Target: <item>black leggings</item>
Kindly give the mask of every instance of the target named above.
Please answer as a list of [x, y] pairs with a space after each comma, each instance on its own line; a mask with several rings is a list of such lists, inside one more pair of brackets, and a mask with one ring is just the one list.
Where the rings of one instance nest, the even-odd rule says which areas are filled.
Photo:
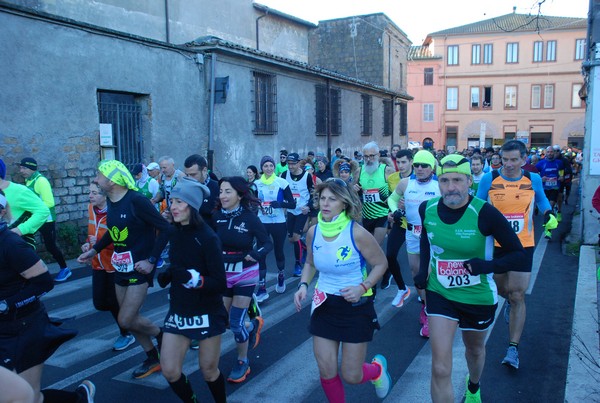
[[[280, 223], [264, 224], [264, 226], [273, 241], [273, 250], [274, 250], [277, 267], [279, 271], [283, 271], [285, 268], [285, 257], [283, 249], [287, 238], [287, 233], [286, 222]], [[259, 280], [262, 281], [265, 279], [267, 270], [266, 263], [266, 257], [259, 261]]]
[[404, 243], [406, 238], [406, 230], [396, 223], [394, 223], [390, 232], [389, 232], [387, 240], [386, 255], [388, 263], [388, 269], [392, 275], [397, 284], [399, 289], [401, 290], [406, 288], [406, 286], [401, 273], [401, 269], [397, 259], [398, 252]]
[[41, 226], [39, 230], [42, 236], [44, 244], [47, 250], [53, 257], [59, 265], [61, 269], [67, 268], [67, 265], [63, 255], [56, 243], [56, 229], [55, 222], [46, 222]]
[[[114, 272], [110, 273], [103, 270], [93, 270], [92, 282], [93, 292], [93, 303], [95, 308], [99, 311], [110, 311], [118, 326], [118, 319], [119, 307], [115, 289], [114, 276]], [[119, 326], [120, 334], [123, 336], [129, 335], [128, 331]]]

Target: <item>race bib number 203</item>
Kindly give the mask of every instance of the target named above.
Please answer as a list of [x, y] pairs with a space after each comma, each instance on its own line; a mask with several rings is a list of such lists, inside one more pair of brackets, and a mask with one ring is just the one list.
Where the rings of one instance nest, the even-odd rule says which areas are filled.
[[448, 288], [454, 288], [471, 286], [480, 284], [480, 276], [472, 276], [469, 272], [463, 265], [464, 260], [438, 260], [437, 262], [436, 273], [438, 280], [443, 287]]

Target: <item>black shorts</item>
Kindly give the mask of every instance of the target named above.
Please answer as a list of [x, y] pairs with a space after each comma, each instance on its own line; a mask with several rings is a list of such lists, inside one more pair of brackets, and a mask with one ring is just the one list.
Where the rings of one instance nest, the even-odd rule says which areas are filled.
[[297, 215], [294, 215], [288, 212], [287, 214], [286, 225], [288, 237], [292, 237], [294, 233], [301, 235], [303, 231], [305, 224], [308, 219], [308, 215], [301, 214]]
[[153, 287], [153, 282], [156, 269], [155, 267], [149, 274], [143, 274], [135, 270], [129, 273], [125, 273], [115, 272], [114, 280], [115, 284], [124, 287], [133, 286], [148, 283], [148, 287]]
[[557, 189], [544, 189], [544, 192], [546, 196], [549, 201], [556, 202], [558, 199], [559, 190]]
[[9, 321], [0, 321], [0, 365], [12, 371], [19, 373], [43, 363], [64, 343], [77, 335], [77, 330], [69, 329], [63, 329], [56, 325], [51, 323], [43, 305], [39, 304], [37, 308], [28, 314]]
[[484, 331], [491, 327], [494, 321], [497, 304], [491, 305], [478, 305], [466, 304], [450, 300], [435, 292], [426, 289], [426, 312], [428, 316], [437, 316], [446, 318], [451, 320], [458, 321], [460, 330]]
[[[514, 269], [509, 271], [522, 272], [531, 272], [533, 263], [533, 256], [535, 247], [524, 247], [526, 258], [525, 256], [525, 261], [521, 262], [520, 266], [515, 266]], [[503, 256], [504, 252], [501, 247], [494, 247], [494, 258], [498, 258]]]
[[207, 314], [188, 317], [184, 317], [175, 313], [171, 309], [166, 315], [162, 329], [163, 333], [168, 333], [182, 335], [190, 339], [197, 340], [202, 340], [225, 333], [228, 323], [228, 316], [224, 307], [216, 314]]
[[364, 218], [362, 220], [362, 225], [366, 230], [372, 234], [373, 234], [376, 228], [388, 228], [388, 219], [387, 215], [385, 216], [372, 219]]
[[253, 294], [255, 289], [255, 285], [252, 285], [248, 286], [235, 286], [231, 288], [228, 287], [223, 293], [223, 297], [233, 298], [233, 296], [241, 296], [252, 297], [252, 293]]
[[312, 335], [335, 341], [350, 343], [360, 343], [372, 341], [374, 331], [380, 329], [372, 297], [364, 297], [359, 305], [347, 302], [343, 297], [327, 294], [327, 299], [318, 307], [313, 312], [310, 320], [309, 331]]

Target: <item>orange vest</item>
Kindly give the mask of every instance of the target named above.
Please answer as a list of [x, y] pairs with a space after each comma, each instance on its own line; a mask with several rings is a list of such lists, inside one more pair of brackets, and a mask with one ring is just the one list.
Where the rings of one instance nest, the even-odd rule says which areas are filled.
[[[533, 225], [533, 218], [535, 199], [535, 192], [533, 189], [529, 173], [527, 171], [518, 181], [511, 181], [504, 179], [499, 175], [493, 175], [493, 179], [488, 193], [489, 197], [489, 202], [495, 207], [504, 215], [519, 238], [524, 247], [535, 247]], [[500, 246], [496, 241], [495, 246]]]
[[[92, 205], [88, 204], [88, 211], [89, 218], [88, 225], [88, 235], [87, 242], [90, 243], [90, 247], [94, 246], [90, 241], [91, 237], [96, 237], [96, 241], [100, 239], [108, 229], [106, 223], [106, 215], [100, 218], [95, 212]], [[105, 270], [108, 272], [114, 272], [114, 269], [111, 263], [111, 259], [114, 249], [112, 242], [110, 245], [103, 249], [100, 253], [93, 257], [92, 262], [92, 268], [95, 270]]]

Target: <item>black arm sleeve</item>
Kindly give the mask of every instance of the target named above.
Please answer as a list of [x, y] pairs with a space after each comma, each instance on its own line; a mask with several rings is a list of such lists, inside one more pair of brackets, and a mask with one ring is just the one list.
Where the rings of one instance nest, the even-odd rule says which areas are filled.
[[503, 252], [500, 257], [495, 257], [492, 262], [494, 273], [502, 273], [514, 270], [519, 270], [527, 261], [524, 249], [518, 237], [514, 232], [506, 218], [494, 207], [487, 202], [482, 208], [479, 215], [478, 225], [480, 232], [484, 235], [493, 237], [500, 245]]
[[168, 242], [170, 227], [171, 227], [168, 221], [164, 219], [148, 199], [143, 197], [133, 199], [135, 215], [140, 219], [154, 227], [158, 232], [156, 240], [150, 256], [154, 257], [158, 259]]
[[219, 238], [213, 234], [213, 236], [207, 236], [202, 240], [205, 259], [205, 265], [201, 272], [203, 276], [203, 285], [199, 288], [206, 292], [218, 294], [223, 293], [226, 289], [226, 277], [224, 267], [222, 248]]
[[27, 280], [22, 288], [15, 294], [6, 299], [9, 308], [21, 308], [36, 301], [54, 287], [54, 283], [48, 271], [47, 271], [39, 275], [31, 278]]
[[[429, 269], [430, 257], [430, 246], [426, 230], [423, 225], [420, 238], [420, 255], [419, 272], [416, 277], [421, 280], [427, 279]], [[419, 214], [422, 222], [424, 222], [425, 210], [428, 201], [424, 201], [419, 207]]]
[[93, 245], [93, 249], [98, 253], [99, 253], [105, 248], [113, 242], [111, 237], [109, 231], [106, 231], [102, 237], [98, 240], [97, 241], [95, 245]]
[[255, 249], [248, 254], [257, 261], [266, 257], [269, 252], [273, 249], [273, 244], [270, 237], [267, 232], [264, 226], [260, 220], [257, 216], [253, 214], [252, 217], [252, 227], [253, 234], [257, 242]]

